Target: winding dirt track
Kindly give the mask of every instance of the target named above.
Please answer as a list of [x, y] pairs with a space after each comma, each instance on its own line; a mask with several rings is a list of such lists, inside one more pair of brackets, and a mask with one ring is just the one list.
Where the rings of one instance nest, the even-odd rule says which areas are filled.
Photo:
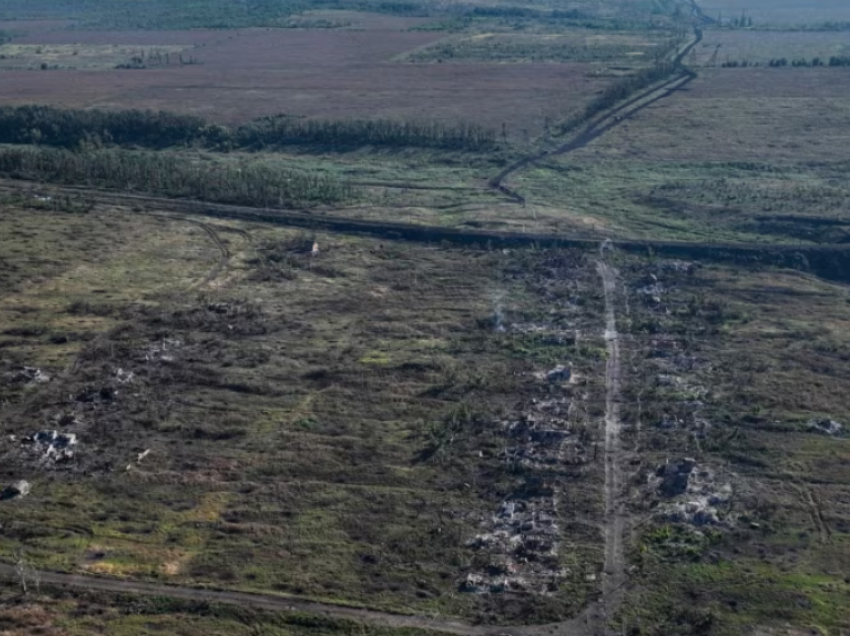
[[182, 220], [196, 225], [202, 228], [204, 232], [208, 235], [219, 251], [220, 255], [215, 264], [204, 278], [192, 285], [192, 288], [202, 287], [215, 280], [226, 266], [231, 256], [230, 251], [218, 235], [214, 227], [210, 224], [192, 219], [184, 218]]

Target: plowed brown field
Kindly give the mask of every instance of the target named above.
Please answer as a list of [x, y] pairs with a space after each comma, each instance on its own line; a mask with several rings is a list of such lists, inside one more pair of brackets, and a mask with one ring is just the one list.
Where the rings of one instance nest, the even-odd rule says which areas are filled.
[[172, 55], [171, 66], [136, 70], [35, 70], [2, 72], [2, 104], [45, 103], [71, 107], [148, 108], [200, 114], [226, 124], [264, 115], [282, 113], [312, 117], [392, 117], [451, 121], [468, 120], [499, 128], [504, 122], [514, 135], [539, 132], [546, 118], [555, 119], [581, 107], [606, 80], [585, 77], [586, 66], [569, 64], [404, 64], [392, 61], [394, 57], [440, 38], [441, 33], [408, 31], [411, 20], [382, 18], [360, 24], [358, 29], [308, 30], [282, 29], [278, 30], [127, 32], [89, 32], [58, 29], [32, 31], [28, 36], [15, 39], [15, 44], [137, 45], [141, 48], [185, 44], [184, 58], [194, 57], [200, 63], [180, 66]]

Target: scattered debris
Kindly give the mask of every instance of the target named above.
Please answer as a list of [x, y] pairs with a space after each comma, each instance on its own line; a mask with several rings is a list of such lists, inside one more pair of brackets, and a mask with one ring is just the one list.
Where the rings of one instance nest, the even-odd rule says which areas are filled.
[[122, 384], [127, 384], [132, 382], [135, 378], [135, 374], [131, 371], [127, 371], [121, 368], [116, 369], [114, 374], [116, 381]]
[[657, 263], [658, 268], [661, 270], [666, 270], [678, 272], [683, 272], [689, 275], [692, 275], [700, 265], [696, 263], [678, 260], [664, 260]]
[[829, 418], [823, 419], [814, 419], [808, 422], [807, 426], [811, 431], [824, 434], [831, 436], [838, 436], [844, 434], [844, 429], [843, 425]]
[[20, 370], [11, 373], [7, 375], [7, 378], [10, 383], [17, 384], [41, 384], [49, 382], [51, 377], [39, 368], [23, 366]]
[[168, 362], [173, 362], [175, 358], [174, 353], [185, 344], [181, 339], [173, 338], [165, 338], [158, 342], [148, 345], [145, 349], [143, 358], [145, 362], [157, 361]]
[[24, 439], [24, 444], [30, 444], [36, 452], [40, 453], [43, 460], [58, 463], [73, 459], [75, 454], [71, 447], [77, 446], [77, 438], [75, 434], [71, 433], [61, 433], [55, 430], [47, 430], [38, 432], [29, 437]]
[[688, 484], [691, 473], [696, 465], [696, 460], [687, 458], [672, 464], [668, 463], [659, 467], [655, 474], [662, 479], [659, 489], [664, 496], [669, 497], [674, 497], [682, 494], [687, 491]]
[[31, 489], [29, 482], [22, 480], [8, 486], [1, 491], [0, 492], [0, 501], [25, 497], [30, 493]]
[[[508, 464], [522, 467], [525, 476], [524, 483], [510, 498], [503, 500], [493, 515], [480, 519], [481, 532], [466, 542], [466, 547], [490, 555], [490, 563], [484, 570], [468, 573], [458, 586], [461, 591], [479, 594], [518, 593], [551, 594], [557, 591], [561, 583], [570, 573], [560, 565], [556, 482], [535, 473], [550, 474], [553, 466], [582, 460], [586, 453], [582, 437], [571, 432], [569, 418], [572, 408], [572, 399], [566, 396], [545, 400], [534, 399], [525, 413], [517, 420], [500, 422], [509, 445], [497, 456]], [[563, 377], [569, 377], [569, 370], [563, 366], [554, 370]]]
[[567, 382], [571, 380], [572, 374], [571, 365], [559, 365], [549, 371], [536, 373], [534, 376], [541, 380], [545, 380], [551, 383], [556, 383]]
[[725, 521], [719, 509], [727, 504], [732, 494], [732, 486], [728, 483], [720, 483], [716, 473], [705, 467], [698, 467], [695, 459], [685, 458], [675, 462], [670, 462], [659, 467], [654, 476], [655, 487], [662, 496], [677, 500], [661, 506], [662, 515], [669, 521], [691, 524], [695, 526], [712, 525], [722, 525]]

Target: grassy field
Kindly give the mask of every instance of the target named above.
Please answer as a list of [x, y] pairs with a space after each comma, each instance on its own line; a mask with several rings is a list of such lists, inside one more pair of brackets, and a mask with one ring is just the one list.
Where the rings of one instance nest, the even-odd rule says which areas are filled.
[[606, 65], [625, 65], [632, 66], [652, 63], [655, 58], [664, 55], [669, 45], [669, 33], [644, 33], [607, 31], [600, 33], [598, 29], [559, 29], [552, 33], [540, 32], [485, 32], [447, 38], [405, 54], [401, 59], [410, 62], [428, 62], [451, 63], [474, 61], [515, 63], [534, 62], [553, 62], [596, 63]]
[[840, 23], [850, 20], [850, 8], [833, 0], [759, 0], [755, 2], [748, 2], [744, 0], [711, 0], [700, 5], [706, 15], [715, 19], [720, 17], [724, 22], [745, 14], [752, 17], [755, 26], [793, 27], [806, 26], [820, 26], [830, 23]]
[[[720, 46], [717, 59], [718, 65], [730, 61], [757, 63], [761, 66], [767, 66], [771, 60], [785, 58], [791, 65], [792, 60], [804, 59], [809, 60], [818, 57], [826, 63], [832, 56], [840, 57], [850, 55], [850, 44], [844, 32], [790, 31], [759, 31], [711, 29], [706, 32], [703, 42], [697, 50], [696, 63], [697, 67], [707, 65], [716, 48]], [[791, 67], [775, 70], [795, 70]]]
[[242, 608], [159, 599], [137, 599], [115, 596], [89, 594], [76, 597], [42, 598], [38, 600], [17, 599], [0, 607], [0, 623], [8, 636], [28, 636], [35, 633], [45, 636], [82, 636], [95, 633], [107, 633], [117, 635], [147, 636], [166, 633], [181, 636], [255, 636], [259, 634], [266, 636], [318, 636], [336, 634], [367, 634], [377, 636], [428, 636], [438, 632], [415, 629], [374, 628], [347, 621], [294, 613], [279, 615]]
[[[221, 225], [205, 226], [175, 218], [135, 216], [127, 210], [57, 211], [4, 207], [3, 221], [26, 241], [20, 250], [4, 250], [7, 271], [22, 272], [4, 283], [4, 397], [19, 405], [5, 417], [7, 431], [18, 440], [33, 432], [32, 416], [79, 435], [78, 455], [65, 463], [39, 459], [38, 450], [4, 437], [3, 460], [7, 477], [32, 481], [32, 495], [7, 507], [1, 548], [8, 558], [20, 544], [33, 564], [56, 569], [285, 592], [403, 611], [434, 611], [493, 619], [549, 620], [576, 612], [595, 585], [585, 577], [599, 567], [598, 536], [579, 534], [566, 539], [556, 557], [565, 573], [551, 595], [528, 595], [506, 605], [457, 591], [466, 574], [502, 557], [480, 553], [467, 545], [506, 497], [535, 477], [535, 470], [512, 472], [499, 457], [505, 425], [532, 408], [533, 396], [553, 391], [533, 375], [564, 361], [562, 347], [546, 333], [573, 329], [594, 332], [593, 270], [580, 255], [548, 256], [401, 246], [319, 234], [320, 257], [302, 253], [313, 241], [291, 231]], [[600, 348], [592, 339], [569, 353], [589, 414], [598, 406]], [[560, 492], [574, 507], [595, 516], [596, 471], [577, 465], [574, 484]], [[562, 308], [554, 319], [546, 299], [564, 293], [589, 295], [582, 313]], [[20, 377], [20, 368], [36, 365], [53, 378], [41, 385]], [[75, 236], [48, 262], [45, 252], [57, 239], [51, 226]], [[91, 248], [99, 239], [120, 234], [124, 239], [99, 252]], [[229, 258], [222, 267], [209, 230], [227, 247]], [[508, 331], [493, 330], [493, 316], [504, 316]], [[553, 278], [555, 271], [570, 271], [569, 281]]]
[[143, 60], [149, 60], [151, 64], [164, 65], [174, 56], [174, 62], [178, 63], [180, 54], [186, 47], [173, 45], [167, 46], [160, 45], [152, 48], [144, 48], [116, 45], [76, 45], [6, 44], [0, 47], [0, 67], [3, 71], [16, 70], [78, 70], [111, 69], [121, 65], [143, 64]]
[[556, 218], [587, 219], [615, 235], [694, 240], [704, 242], [736, 241], [789, 244], [840, 243], [845, 242], [847, 190], [841, 176], [846, 169], [845, 134], [850, 117], [846, 104], [842, 69], [746, 69], [701, 69], [699, 78], [667, 99], [645, 109], [584, 148], [563, 157], [551, 157], [511, 179], [530, 204]]
[[[688, 269], [683, 264], [648, 258], [623, 264], [632, 297], [628, 324], [633, 340], [633, 364], [643, 370], [627, 390], [633, 399], [627, 415], [642, 462], [631, 483], [634, 503], [653, 519], [634, 545], [634, 558], [647, 589], [634, 595], [621, 616], [624, 626], [641, 626], [641, 633], [670, 633], [688, 624], [691, 633], [737, 634], [782, 623], [836, 635], [847, 629], [846, 599], [850, 589], [847, 584], [850, 474], [845, 469], [848, 448], [845, 429], [831, 429], [824, 423], [844, 419], [848, 410], [842, 368], [846, 355], [845, 325], [850, 318], [846, 287], [831, 285], [797, 272], [710, 265]], [[659, 483], [657, 467], [679, 463], [684, 456], [696, 463], [687, 491], [675, 494]]]

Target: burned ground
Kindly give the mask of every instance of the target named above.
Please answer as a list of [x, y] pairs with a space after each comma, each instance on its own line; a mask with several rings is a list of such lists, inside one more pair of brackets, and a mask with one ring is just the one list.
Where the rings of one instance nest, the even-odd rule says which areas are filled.
[[[848, 411], [846, 388], [837, 368], [844, 364], [842, 325], [849, 317], [844, 290], [791, 271], [739, 269], [649, 258], [627, 264], [621, 269], [630, 299], [631, 375], [625, 421], [639, 457], [630, 484], [634, 514], [647, 524], [635, 534], [636, 593], [621, 615], [622, 623], [652, 634], [687, 628], [689, 633], [737, 633], [779, 620], [820, 625], [827, 633], [839, 633], [848, 626], [841, 610], [848, 592], [842, 563], [848, 540], [848, 475], [841, 465], [848, 448], [843, 417]], [[818, 315], [818, 335], [800, 333]]]
[[[74, 317], [108, 318], [113, 327], [76, 347], [67, 365], [40, 368], [51, 379], [41, 382], [23, 369], [35, 351], [53, 346], [40, 329], [21, 334], [3, 374], [6, 399], [3, 463], [7, 480], [26, 479], [32, 493], [5, 503], [4, 549], [22, 545], [32, 563], [52, 568], [280, 591], [320, 598], [340, 598], [397, 610], [435, 608], [491, 621], [552, 620], [580, 612], [597, 585], [601, 535], [573, 522], [574, 514], [589, 522], [598, 517], [599, 471], [594, 447], [598, 432], [601, 351], [596, 314], [601, 308], [591, 262], [581, 253], [555, 252], [536, 254], [418, 248], [320, 235], [318, 255], [311, 255], [312, 236], [279, 230], [249, 229], [252, 241], [212, 289], [148, 295], [144, 303], [116, 300], [102, 304], [80, 298], [63, 311]], [[506, 584], [517, 597], [507, 605], [492, 594]]]
[[[285, 229], [268, 209], [257, 224], [214, 217], [214, 207], [4, 182], [0, 214], [0, 395], [3, 423], [0, 456], [0, 575], [37, 585], [37, 567], [57, 578], [41, 592], [0, 600], [0, 629], [65, 633], [401, 633], [397, 617], [465, 636], [607, 633], [732, 635], [807, 630], [838, 636], [846, 629], [850, 477], [848, 473], [847, 328], [850, 315], [846, 286], [814, 278], [803, 249], [775, 266], [768, 247], [847, 242], [843, 69], [703, 68], [712, 42], [743, 43], [744, 31], [706, 26], [694, 73], [635, 96], [634, 108], [599, 114], [600, 133], [586, 145], [556, 138], [552, 120], [580, 111], [623, 67], [587, 77], [588, 65], [525, 62], [526, 8], [488, 7], [500, 32], [513, 31], [504, 64], [489, 63], [479, 44], [470, 45], [476, 63], [403, 62], [486, 32], [487, 24], [336, 15], [334, 29], [105, 33], [33, 28], [22, 44], [90, 45], [181, 46], [196, 60], [147, 70], [3, 72], [21, 98], [55, 101], [70, 81], [79, 87], [66, 98], [80, 105], [169, 107], [178, 103], [225, 123], [279, 110], [320, 117], [354, 114], [478, 121], [507, 132], [493, 156], [414, 149], [299, 154], [163, 150], [196, 166], [236, 166], [250, 159], [350, 178], [359, 190], [343, 202], [300, 213], [302, 225], [310, 214], [429, 225], [611, 237], [593, 249], [493, 248], [492, 244], [407, 243], [385, 231], [381, 239], [326, 231]], [[637, 14], [622, 28], [654, 42], [693, 11]], [[698, 259], [673, 242], [681, 261], [616, 245], [619, 237], [694, 241]], [[258, 593], [243, 607], [178, 599], [203, 598], [204, 588]], [[337, 621], [351, 605], [378, 610], [366, 617], [383, 628]], [[295, 614], [282, 604], [313, 599], [323, 616]], [[117, 580], [149, 586], [130, 597], [109, 597]], [[753, 33], [750, 42], [764, 55], [782, 36]], [[747, 242], [741, 259], [709, 247], [720, 242]], [[784, 43], [808, 47], [833, 45], [798, 33]], [[250, 611], [271, 598], [283, 614]], [[604, 62], [609, 67], [632, 50], [618, 46]], [[492, 175], [520, 156], [501, 182]]]

